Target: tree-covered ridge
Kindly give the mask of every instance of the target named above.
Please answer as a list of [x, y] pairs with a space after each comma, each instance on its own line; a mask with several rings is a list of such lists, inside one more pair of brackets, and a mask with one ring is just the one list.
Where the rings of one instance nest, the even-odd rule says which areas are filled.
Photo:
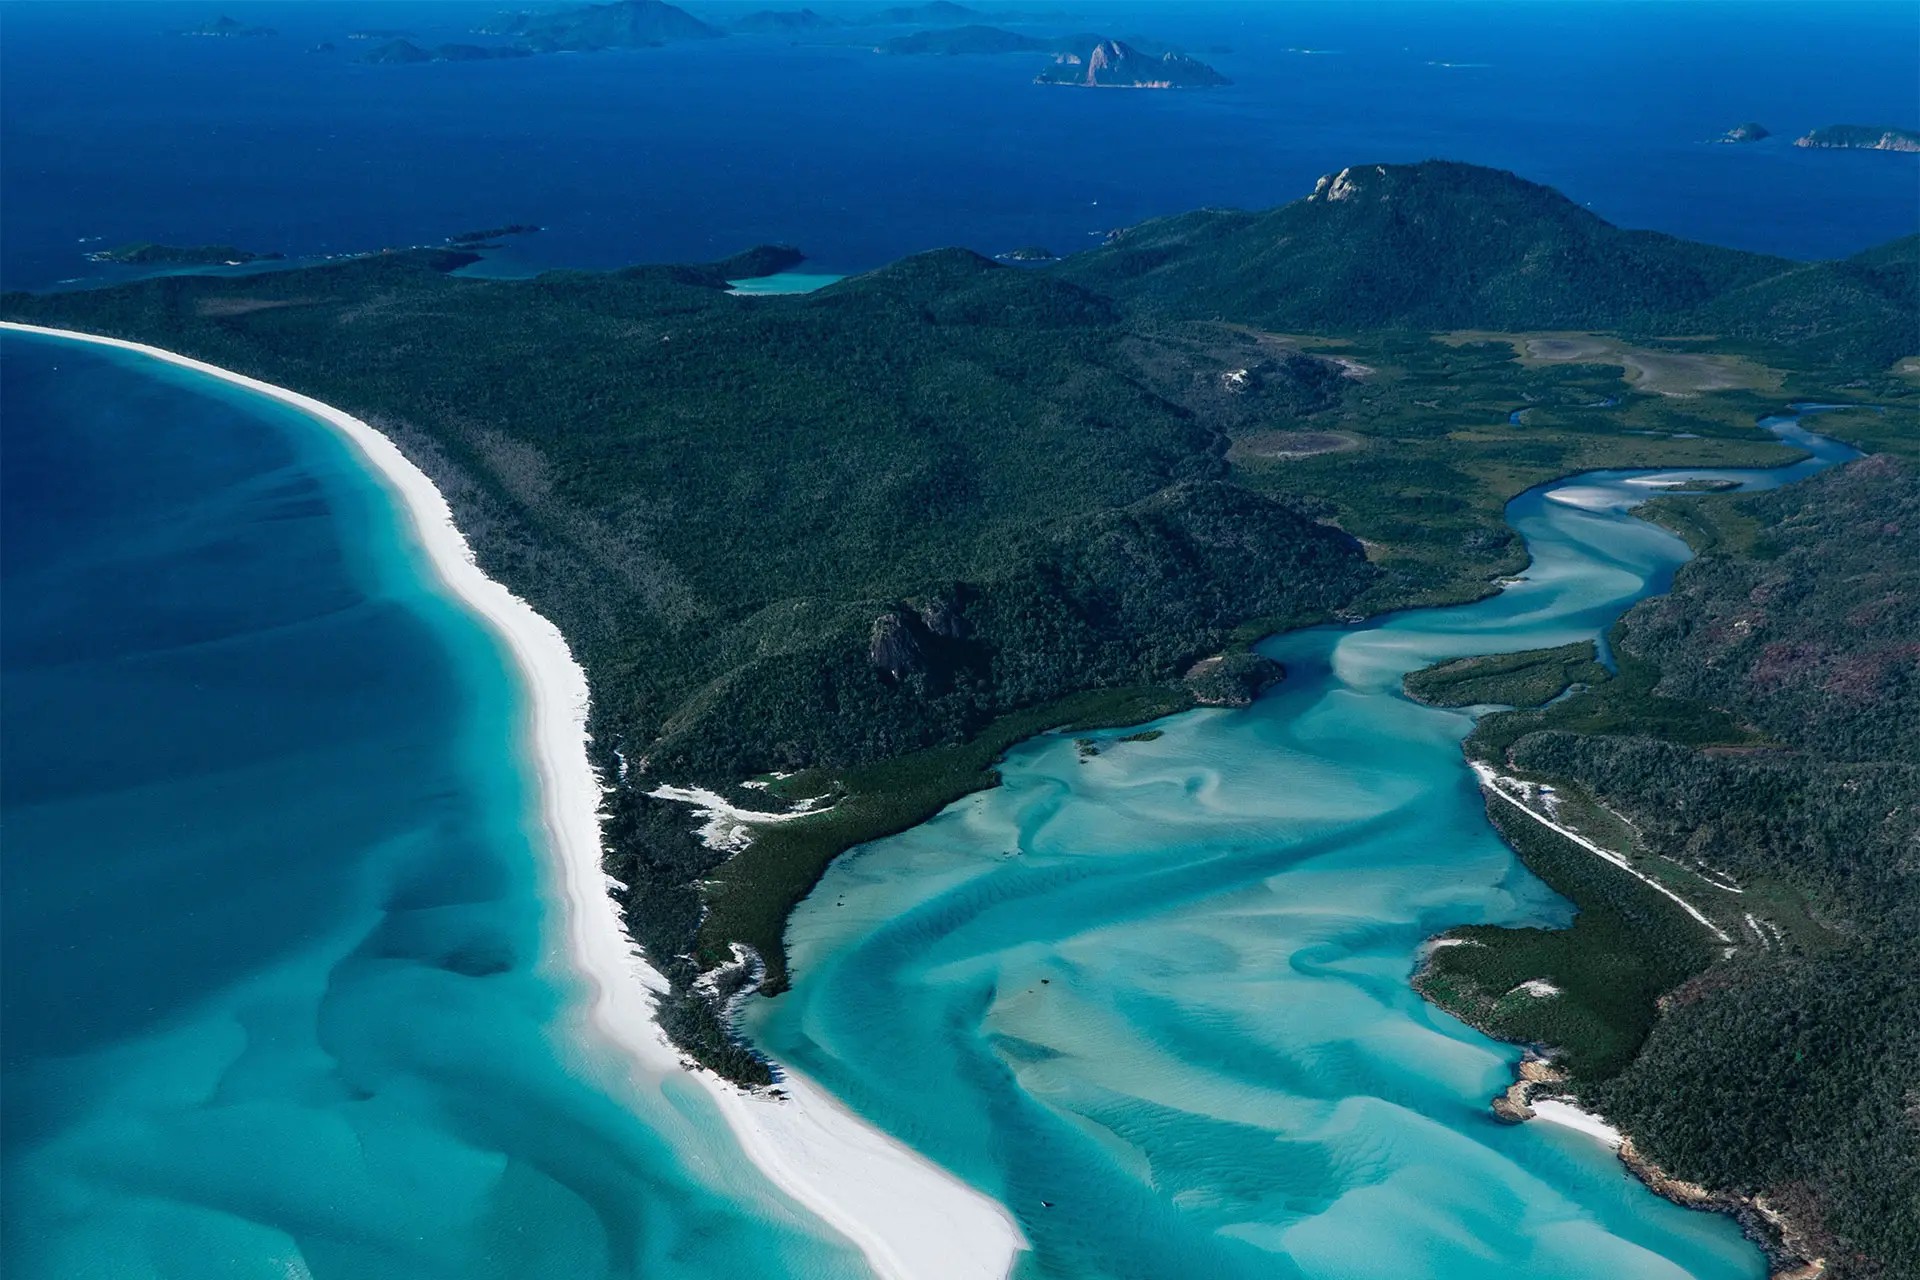
[[1205, 210], [1144, 223], [1117, 234], [1110, 244], [1066, 261], [1061, 274], [1149, 314], [1221, 317], [1285, 331], [1599, 328], [1644, 333], [1708, 333], [1802, 351], [1803, 356], [1882, 367], [1920, 347], [1914, 324], [1920, 239], [1905, 240], [1843, 263], [1797, 264], [1767, 256], [1699, 245], [1657, 233], [1621, 230], [1551, 189], [1500, 171], [1432, 160], [1421, 164], [1355, 166], [1322, 178], [1311, 195], [1269, 211]]
[[[1478, 742], [1512, 741], [1498, 756], [1501, 765], [1591, 799], [1600, 825], [1615, 814], [1614, 840], [1702, 905], [1734, 941], [1720, 959], [1705, 932], [1644, 891], [1637, 929], [1563, 872], [1566, 847], [1521, 818], [1515, 847], [1582, 908], [1585, 942], [1543, 957], [1538, 931], [1476, 930], [1477, 952], [1436, 995], [1470, 1010], [1480, 976], [1499, 982], [1539, 963], [1573, 965], [1575, 973], [1660, 961], [1661, 984], [1596, 1025], [1513, 1024], [1506, 1033], [1595, 1047], [1646, 1035], [1637, 1055], [1574, 1053], [1577, 1086], [1670, 1174], [1716, 1188], [1763, 1194], [1824, 1252], [1834, 1277], [1913, 1275], [1920, 1262], [1920, 954], [1920, 706], [1920, 474], [1910, 462], [1878, 455], [1798, 486], [1752, 497], [1672, 499], [1708, 551], [1678, 574], [1672, 593], [1637, 606], [1616, 633], [1623, 656], [1657, 669], [1658, 679], [1597, 733], [1547, 713], [1516, 739], [1490, 722]], [[1688, 705], [1716, 707], [1759, 738], [1754, 747], [1697, 746], [1668, 708]], [[1611, 892], [1631, 892], [1634, 883], [1617, 873]]]

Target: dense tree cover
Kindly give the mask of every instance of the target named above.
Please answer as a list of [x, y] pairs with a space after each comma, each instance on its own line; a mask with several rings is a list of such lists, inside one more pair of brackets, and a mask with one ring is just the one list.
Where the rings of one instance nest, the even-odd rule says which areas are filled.
[[[1570, 732], [1571, 719], [1508, 717], [1524, 732], [1496, 731], [1480, 740], [1505, 745], [1513, 767], [1531, 776], [1573, 781], [1625, 816], [1641, 853], [1745, 890], [1736, 897], [1699, 880], [1697, 896], [1737, 937], [1736, 953], [1669, 991], [1637, 1057], [1573, 1062], [1583, 1090], [1671, 1174], [1711, 1186], [1764, 1194], [1808, 1231], [1839, 1277], [1920, 1273], [1920, 953], [1920, 660], [1920, 470], [1882, 455], [1770, 495], [1680, 500], [1704, 527], [1722, 530], [1711, 551], [1679, 572], [1672, 593], [1631, 610], [1615, 637], [1624, 657], [1660, 673], [1635, 696], [1651, 713], [1638, 721], [1617, 697], [1609, 721]], [[1728, 749], [1645, 735], [1695, 722], [1665, 710], [1668, 693], [1688, 705], [1710, 704], [1755, 727], [1771, 745]], [[1503, 981], [1527, 969], [1538, 931], [1483, 931], [1493, 945], [1475, 961]], [[1601, 908], [1517, 841], [1550, 882], [1566, 887], [1584, 912], [1568, 940]], [[1552, 1039], [1533, 1023], [1487, 1019], [1516, 1035]], [[1665, 929], [1635, 936], [1633, 954], [1664, 948]], [[1579, 963], [1604, 964], [1608, 944]]]
[[1700, 330], [1763, 346], [1791, 346], [1805, 359], [1846, 367], [1880, 369], [1920, 349], [1920, 236], [1910, 236], [1841, 261], [1800, 264], [1780, 274], [1732, 290], [1699, 308], [1691, 319]]
[[[1654, 1023], [1657, 999], [1705, 967], [1713, 957], [1710, 938], [1677, 905], [1503, 804], [1489, 806], [1489, 819], [1532, 869], [1577, 904], [1579, 911], [1569, 928], [1513, 928], [1470, 926], [1449, 931], [1448, 937], [1468, 944], [1437, 949], [1414, 983], [1424, 994], [1495, 1035], [1518, 1041], [1551, 1045], [1562, 1052], [1562, 1064], [1582, 1080], [1611, 1078], [1632, 1060]], [[1549, 983], [1553, 993], [1534, 993], [1524, 985], [1534, 980]]]
[[1455, 707], [1492, 704], [1529, 708], [1542, 706], [1576, 684], [1602, 683], [1610, 674], [1596, 660], [1595, 646], [1589, 640], [1555, 648], [1459, 659], [1437, 664], [1408, 674], [1402, 682], [1408, 695], [1428, 704]]
[[1308, 197], [1269, 211], [1205, 210], [1141, 224], [1102, 249], [1067, 261], [1068, 277], [1151, 307], [1190, 313], [1196, 309], [1283, 330], [1399, 327], [1521, 329], [1627, 326], [1702, 304], [1728, 289], [1776, 275], [1791, 265], [1784, 260], [1702, 246], [1659, 234], [1622, 231], [1549, 188], [1477, 166], [1435, 161], [1411, 165], [1354, 166], [1328, 178]]
[[1878, 369], [1914, 351], [1920, 238], [1911, 238], [1841, 263], [1797, 264], [1773, 257], [1697, 245], [1656, 233], [1621, 230], [1545, 186], [1477, 166], [1434, 161], [1411, 165], [1356, 166], [1329, 176], [1305, 199], [1263, 212], [1210, 209], [1157, 220], [1123, 231], [1106, 247], [1067, 259], [1062, 274], [1153, 314], [1224, 317], [1283, 331], [1605, 328], [1654, 333], [1714, 333], [1777, 349], [1792, 348], [1803, 358]]

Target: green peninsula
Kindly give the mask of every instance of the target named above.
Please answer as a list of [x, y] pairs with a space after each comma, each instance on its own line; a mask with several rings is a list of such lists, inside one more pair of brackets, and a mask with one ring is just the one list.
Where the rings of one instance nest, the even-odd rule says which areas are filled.
[[252, 262], [279, 260], [283, 255], [276, 253], [256, 253], [228, 245], [173, 246], [146, 242], [140, 242], [111, 249], [88, 253], [87, 258], [96, 262], [143, 266], [158, 265], [241, 265]]

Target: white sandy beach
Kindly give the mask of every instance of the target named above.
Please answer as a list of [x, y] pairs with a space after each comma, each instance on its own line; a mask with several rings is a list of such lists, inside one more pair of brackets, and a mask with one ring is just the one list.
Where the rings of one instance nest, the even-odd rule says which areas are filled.
[[629, 940], [603, 870], [598, 812], [602, 789], [587, 756], [588, 683], [557, 627], [480, 570], [440, 491], [389, 439], [355, 417], [304, 395], [152, 346], [70, 331], [0, 321], [0, 328], [121, 348], [224, 380], [307, 412], [345, 437], [399, 499], [444, 585], [506, 642], [524, 678], [555, 892], [565, 922], [564, 961], [583, 981], [590, 1000], [584, 1015], [591, 1029], [616, 1047], [637, 1077], [656, 1079], [681, 1072], [705, 1086], [745, 1153], [778, 1187], [850, 1240], [885, 1280], [996, 1280], [1007, 1275], [1027, 1242], [1003, 1207], [857, 1118], [809, 1080], [790, 1075], [784, 1100], [742, 1092], [711, 1073], [688, 1066], [654, 1021], [653, 993], [666, 985]]
[[1619, 1148], [1623, 1139], [1621, 1133], [1599, 1117], [1568, 1102], [1552, 1099], [1542, 1099], [1528, 1102], [1537, 1120], [1570, 1128], [1587, 1135], [1615, 1149]]

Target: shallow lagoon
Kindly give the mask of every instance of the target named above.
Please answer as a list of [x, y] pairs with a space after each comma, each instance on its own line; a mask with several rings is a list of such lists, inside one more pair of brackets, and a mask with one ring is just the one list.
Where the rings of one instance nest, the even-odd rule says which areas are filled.
[[705, 1096], [684, 1079], [636, 1080], [574, 1034], [579, 993], [556, 958], [530, 774], [523, 766], [519, 677], [494, 636], [446, 596], [389, 495], [327, 426], [255, 394], [136, 355], [9, 333], [0, 339], [5, 608], [0, 617], [5, 850], [0, 866], [4, 1001], [4, 1270], [19, 1277], [338, 1277], [346, 1280], [864, 1275], [858, 1257], [748, 1166]]
[[1458, 750], [1472, 716], [1414, 704], [1398, 691], [1402, 673], [1447, 657], [1557, 645], [1600, 634], [1632, 601], [1664, 589], [1688, 553], [1678, 538], [1627, 514], [1628, 507], [1684, 475], [1718, 475], [1769, 488], [1853, 455], [1782, 420], [1771, 425], [1817, 456], [1778, 471], [1595, 472], [1521, 495], [1508, 510], [1534, 555], [1524, 579], [1483, 602], [1289, 634], [1263, 646], [1289, 668], [1286, 683], [1246, 711], [1198, 711], [1159, 722], [1160, 739], [1126, 743], [1124, 730], [1097, 735], [1103, 751], [1085, 762], [1067, 736], [1043, 736], [1009, 755], [1001, 788], [965, 799], [923, 827], [843, 857], [792, 921], [796, 981], [790, 994], [750, 1009], [755, 1035], [873, 1119], [1003, 1199], [1034, 1241], [1033, 1276], [1656, 1277], [1734, 1280], [1765, 1275], [1764, 1260], [1727, 1218], [1682, 1210], [1646, 1192], [1598, 1141], [1564, 1127], [1500, 1125], [1487, 1110], [1519, 1054], [1424, 1004], [1406, 981], [1424, 939], [1461, 922], [1565, 923], [1571, 909], [1522, 867], [1486, 824], [1481, 796]]

